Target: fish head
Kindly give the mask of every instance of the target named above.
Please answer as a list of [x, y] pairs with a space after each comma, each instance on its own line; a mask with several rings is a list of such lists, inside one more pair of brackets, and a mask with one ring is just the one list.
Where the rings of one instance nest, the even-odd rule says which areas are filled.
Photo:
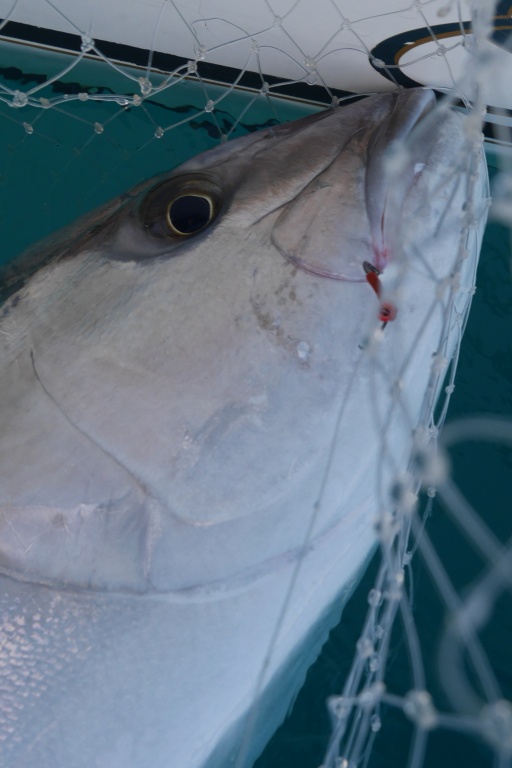
[[[445, 165], [456, 141], [461, 149], [460, 116], [438, 119], [427, 146], [407, 155], [399, 177], [387, 174], [385, 157], [394, 141], [406, 142], [433, 111], [433, 93], [422, 90], [375, 96], [230, 142], [187, 162], [168, 175], [145, 182], [42, 249], [41, 266], [6, 300], [2, 322], [2, 428], [0, 448], [4, 529], [1, 559], [5, 573], [51, 585], [67, 584], [83, 589], [179, 590], [227, 579], [300, 547], [320, 495], [323, 503], [318, 528], [324, 531], [360, 506], [375, 508], [373, 473], [382, 441], [383, 423], [366, 385], [376, 364], [362, 351], [362, 339], [377, 323], [376, 298], [365, 282], [363, 263], [392, 260], [400, 231], [411, 254], [435, 242], [415, 271], [432, 286], [455, 265], [464, 220], [465, 186], [447, 178]], [[421, 287], [411, 289], [399, 314], [401, 331], [386, 333], [385, 348], [389, 381], [403, 365], [403, 340], [424, 323], [428, 296]], [[410, 408], [397, 431], [398, 439], [413, 428], [427, 382], [432, 348], [412, 368], [419, 371]], [[375, 396], [385, 410], [390, 399], [386, 378]], [[404, 224], [390, 232], [381, 225], [385, 219]], [[331, 468], [331, 482], [322, 485], [326, 466]]]

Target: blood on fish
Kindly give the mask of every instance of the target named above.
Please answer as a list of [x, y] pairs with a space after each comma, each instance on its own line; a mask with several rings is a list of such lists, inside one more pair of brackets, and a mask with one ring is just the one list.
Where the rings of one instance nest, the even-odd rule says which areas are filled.
[[[368, 284], [372, 287], [378, 298], [380, 298], [382, 289], [380, 279], [381, 272], [372, 264], [368, 261], [364, 261], [363, 266]], [[379, 319], [383, 322], [383, 329], [387, 323], [395, 319], [397, 312], [396, 306], [392, 302], [386, 301], [381, 303], [379, 314]]]

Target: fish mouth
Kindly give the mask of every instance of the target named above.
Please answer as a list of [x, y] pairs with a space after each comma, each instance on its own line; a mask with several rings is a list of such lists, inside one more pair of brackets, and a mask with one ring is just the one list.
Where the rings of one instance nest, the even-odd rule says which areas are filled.
[[[283, 209], [273, 228], [272, 241], [281, 254], [296, 267], [311, 274], [340, 281], [361, 282], [365, 280], [364, 261], [369, 262], [382, 272], [392, 254], [385, 231], [391, 204], [400, 207], [406, 198], [408, 190], [426, 164], [433, 142], [424, 140], [426, 131], [417, 127], [423, 123], [431, 129], [425, 118], [432, 113], [436, 103], [434, 92], [429, 89], [410, 89], [376, 96], [315, 116], [324, 119], [326, 128], [341, 131], [338, 153], [327, 166], [322, 168], [296, 198]], [[399, 176], [389, 173], [389, 152], [403, 145], [408, 148], [408, 159]], [[343, 124], [346, 120], [349, 126], [348, 132]], [[358, 118], [352, 118], [357, 109]], [[344, 243], [342, 251], [337, 244]]]

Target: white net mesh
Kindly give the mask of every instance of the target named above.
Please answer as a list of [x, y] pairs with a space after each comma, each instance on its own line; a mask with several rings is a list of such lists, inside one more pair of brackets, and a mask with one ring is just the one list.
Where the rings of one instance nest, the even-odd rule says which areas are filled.
[[[471, 202], [485, 109], [488, 163], [495, 176], [495, 218], [482, 259], [483, 294], [475, 327], [470, 323], [465, 346], [460, 344], [468, 317], [473, 277], [461, 302], [456, 281], [468, 253], [478, 250], [478, 227], [483, 211], [469, 202], [455, 270], [438, 288], [437, 300], [443, 307], [443, 339], [456, 327], [456, 340], [437, 350], [419, 424], [411, 424], [410, 460], [390, 490], [383, 487], [376, 524], [379, 552], [345, 616], [328, 646], [328, 706], [331, 734], [311, 734], [311, 713], [293, 715], [257, 763], [262, 768], [287, 765], [338, 768], [384, 765], [510, 765], [512, 753], [510, 586], [512, 579], [510, 497], [512, 428], [509, 227], [512, 214], [510, 55], [512, 4], [489, 2], [329, 0], [259, 0], [246, 5], [228, 0], [76, 3], [71, 0], [0, 0], [0, 103], [1, 259], [6, 262], [28, 245], [145, 178], [168, 169], [223, 141], [373, 92], [425, 84], [448, 96], [441, 108], [455, 107], [467, 111], [467, 164], [457, 155], [443, 177], [445, 190], [464, 170], [467, 196]], [[374, 387], [389, 387], [387, 358], [382, 352], [382, 329], [369, 330], [364, 342], [373, 361]], [[418, 224], [401, 230], [404, 239], [396, 261], [404, 272], [390, 274], [390, 296], [397, 296], [408, 269], [407, 236]], [[381, 423], [382, 477], [386, 479], [396, 456]], [[235, 766], [245, 765], [257, 716], [249, 717]], [[404, 398], [398, 382], [390, 395], [399, 411]], [[455, 375], [460, 355], [463, 359], [460, 387]], [[254, 699], [266, 682], [263, 668]], [[306, 687], [305, 702], [320, 694]], [[304, 747], [304, 729], [312, 737]]]

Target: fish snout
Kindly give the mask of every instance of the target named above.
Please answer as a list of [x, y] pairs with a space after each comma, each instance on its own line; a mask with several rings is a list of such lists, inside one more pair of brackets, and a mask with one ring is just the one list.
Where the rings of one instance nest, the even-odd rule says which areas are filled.
[[[389, 94], [379, 94], [341, 108], [324, 117], [321, 125], [331, 132], [339, 127], [339, 146], [336, 156], [318, 171], [304, 187], [282, 210], [273, 228], [272, 240], [283, 256], [305, 271], [333, 279], [359, 282], [365, 280], [364, 261], [370, 262], [382, 273], [391, 256], [391, 249], [385, 237], [384, 229], [390, 205], [401, 205], [417, 175], [417, 171], [425, 167], [432, 144], [439, 139], [439, 126], [434, 124], [433, 136], [425, 145], [417, 148], [411, 142], [411, 136], [425, 117], [435, 108], [435, 96], [431, 90], [411, 89]], [[397, 147], [409, 147], [408, 164], [401, 174], [396, 175], [391, 161]], [[391, 196], [390, 186], [395, 186]]]

